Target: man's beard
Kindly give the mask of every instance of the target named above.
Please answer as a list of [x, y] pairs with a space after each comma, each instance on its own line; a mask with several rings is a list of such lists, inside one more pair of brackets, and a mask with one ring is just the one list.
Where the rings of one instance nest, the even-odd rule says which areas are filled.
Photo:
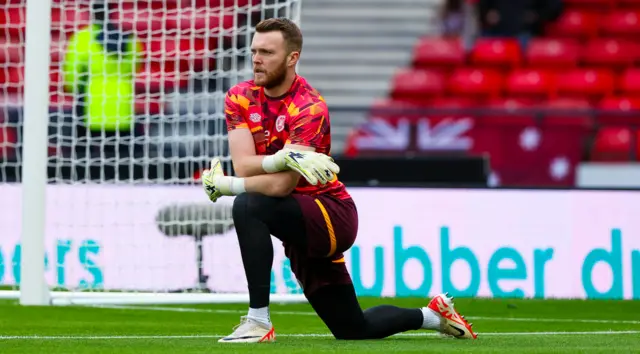
[[[261, 72], [266, 78], [260, 83], [256, 82], [256, 85], [261, 86], [267, 89], [270, 89], [278, 86], [283, 83], [286, 78], [287, 69], [285, 61], [273, 72], [267, 73], [263, 71]], [[254, 74], [254, 82], [255, 80], [255, 72]]]

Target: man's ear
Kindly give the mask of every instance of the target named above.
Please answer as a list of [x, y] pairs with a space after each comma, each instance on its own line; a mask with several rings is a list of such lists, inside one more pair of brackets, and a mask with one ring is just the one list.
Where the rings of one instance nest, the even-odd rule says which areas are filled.
[[289, 53], [287, 65], [290, 67], [292, 67], [296, 66], [298, 61], [299, 61], [300, 53], [296, 51]]

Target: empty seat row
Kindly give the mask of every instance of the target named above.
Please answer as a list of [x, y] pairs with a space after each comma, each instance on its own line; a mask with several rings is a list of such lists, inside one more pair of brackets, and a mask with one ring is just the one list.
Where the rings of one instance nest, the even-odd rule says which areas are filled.
[[[127, 8], [112, 12], [110, 16], [113, 21], [120, 24], [122, 29], [127, 31], [132, 30], [136, 31], [138, 35], [150, 35], [160, 36], [168, 34], [173, 35], [179, 34], [186, 35], [205, 35], [209, 33], [215, 33], [221, 29], [230, 29], [234, 24], [236, 15], [233, 11], [220, 12], [220, 8], [201, 8], [190, 7], [177, 9]], [[85, 7], [76, 9], [69, 7], [52, 9], [52, 22], [51, 27], [53, 33], [62, 33], [69, 35], [90, 23], [90, 10]], [[0, 10], [0, 28], [4, 37], [14, 37], [19, 40], [24, 40], [25, 31], [26, 13], [24, 7], [12, 7]]]
[[463, 66], [509, 68], [526, 66], [539, 68], [543, 67], [570, 68], [578, 66], [629, 66], [640, 64], [640, 42], [625, 39], [605, 38], [595, 38], [583, 43], [572, 39], [555, 39], [537, 38], [532, 40], [526, 49], [522, 48], [517, 40], [506, 38], [502, 39], [484, 38], [478, 39], [468, 55], [464, 50], [459, 40], [427, 37], [420, 40], [415, 47], [413, 55], [413, 65], [417, 67], [432, 68], [451, 68]]
[[568, 9], [563, 12], [558, 19], [548, 24], [545, 28], [545, 37], [568, 37], [585, 38], [599, 36], [608, 36], [633, 38], [640, 33], [640, 6], [636, 9], [620, 10], [612, 11], [604, 14], [600, 11], [590, 10]]
[[504, 95], [516, 98], [581, 97], [588, 99], [595, 99], [615, 93], [640, 95], [640, 68], [630, 68], [618, 76], [608, 69], [572, 69], [560, 71], [525, 69], [516, 69], [505, 75], [495, 70], [487, 69], [459, 68], [450, 73], [446, 73], [434, 70], [412, 69], [401, 69], [395, 75], [392, 82], [391, 97], [398, 99], [423, 101], [435, 97], [441, 97], [450, 95], [461, 96], [488, 97], [500, 97]]

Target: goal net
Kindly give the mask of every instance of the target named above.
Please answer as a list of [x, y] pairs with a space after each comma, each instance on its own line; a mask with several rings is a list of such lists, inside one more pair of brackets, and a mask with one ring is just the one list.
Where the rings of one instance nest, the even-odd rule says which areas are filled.
[[[214, 156], [223, 156], [226, 172], [231, 174], [223, 106], [226, 90], [236, 83], [252, 76], [250, 42], [256, 25], [261, 19], [284, 16], [299, 21], [301, 0], [5, 0], [0, 3], [0, 237], [0, 298], [21, 298], [22, 304], [248, 302], [244, 272], [231, 217], [232, 198], [224, 198], [215, 205], [209, 202], [200, 185], [199, 174]], [[302, 294], [279, 244], [274, 244], [275, 256], [271, 279], [273, 301], [303, 301]]]

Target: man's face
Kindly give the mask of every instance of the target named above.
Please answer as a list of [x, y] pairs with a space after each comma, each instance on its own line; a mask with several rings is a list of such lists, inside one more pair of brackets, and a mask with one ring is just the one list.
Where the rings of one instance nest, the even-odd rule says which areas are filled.
[[277, 31], [262, 33], [257, 33], [254, 35], [251, 47], [254, 73], [254, 81], [257, 86], [261, 86], [267, 88], [272, 88], [278, 86], [285, 80], [287, 71], [288, 54], [285, 42], [281, 32]]

